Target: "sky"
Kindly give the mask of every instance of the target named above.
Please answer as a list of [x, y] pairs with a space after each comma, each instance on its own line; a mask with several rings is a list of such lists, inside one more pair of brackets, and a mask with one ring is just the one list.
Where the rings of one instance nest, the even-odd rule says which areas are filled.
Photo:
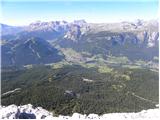
[[41, 20], [39, 21], [49, 21], [64, 20], [70, 22], [80, 19], [85, 19], [87, 22], [92, 23], [103, 23], [114, 22], [129, 21], [133, 21], [137, 19], [149, 20], [158, 18], [158, 0], [84, 0], [57, 0], [59, 1], [53, 0], [0, 0], [1, 2], [1, 10], [0, 23], [2, 23], [10, 25], [27, 25], [33, 22]]

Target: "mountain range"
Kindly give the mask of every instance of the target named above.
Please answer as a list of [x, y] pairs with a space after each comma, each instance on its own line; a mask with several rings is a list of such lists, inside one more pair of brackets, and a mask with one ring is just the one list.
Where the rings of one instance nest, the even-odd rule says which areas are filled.
[[[159, 66], [159, 40], [158, 21], [154, 20], [148, 21], [138, 20], [134, 22], [106, 23], [88, 23], [84, 20], [76, 20], [72, 22], [60, 21], [42, 22], [38, 21], [26, 26], [10, 26], [2, 24], [1, 47], [2, 64], [1, 75], [2, 95], [1, 100], [1, 104], [5, 106], [16, 104], [12, 106], [18, 110], [20, 105], [31, 104], [35, 107], [41, 106], [51, 112], [54, 116], [63, 115], [71, 115], [75, 113], [85, 114], [88, 115], [92, 113], [98, 114], [96, 116], [108, 113], [123, 112], [139, 112], [142, 110], [151, 109], [155, 108], [159, 100], [159, 83]], [[19, 113], [15, 114], [4, 114], [4, 118], [13, 116], [18, 114], [17, 118], [25, 117], [26, 113]], [[3, 113], [3, 107], [0, 107]], [[37, 111], [34, 117], [38, 115]], [[98, 119], [102, 117], [97, 117]]]
[[[70, 49], [75, 52], [80, 54], [82, 60], [87, 59], [96, 55], [101, 55], [104, 60], [108, 59], [111, 56], [119, 57], [124, 56], [128, 59], [132, 61], [138, 60], [151, 61], [158, 56], [158, 45], [159, 39], [158, 24], [157, 20], [148, 21], [138, 20], [134, 22], [109, 23], [88, 23], [84, 20], [76, 20], [70, 23], [65, 21], [60, 21], [42, 22], [38, 21], [31, 24], [27, 26], [10, 26], [1, 24], [2, 32], [1, 38], [2, 54], [2, 66], [11, 65], [20, 65], [48, 63], [53, 63], [59, 61], [70, 56], [65, 54], [63, 49], [67, 50]], [[85, 52], [87, 54], [82, 54]], [[86, 56], [89, 54], [88, 58]]]

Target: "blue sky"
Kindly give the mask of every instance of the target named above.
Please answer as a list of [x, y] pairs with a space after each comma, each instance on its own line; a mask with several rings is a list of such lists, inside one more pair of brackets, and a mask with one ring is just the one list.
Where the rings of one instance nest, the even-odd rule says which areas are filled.
[[63, 20], [70, 21], [68, 22], [78, 19], [84, 19], [88, 22], [97, 23], [114, 22], [125, 21], [132, 21], [136, 19], [145, 19], [143, 20], [157, 19], [158, 17], [158, 0], [111, 0], [102, 0], [98, 1], [94, 0], [87, 0], [87, 2], [82, 0], [81, 1], [77, 0], [67, 0], [61, 0], [57, 1], [53, 0], [26, 0], [20, 0], [2, 0], [1, 5], [1, 17], [0, 22], [3, 23], [11, 25], [25, 25], [38, 20], [43, 21], [48, 21]]

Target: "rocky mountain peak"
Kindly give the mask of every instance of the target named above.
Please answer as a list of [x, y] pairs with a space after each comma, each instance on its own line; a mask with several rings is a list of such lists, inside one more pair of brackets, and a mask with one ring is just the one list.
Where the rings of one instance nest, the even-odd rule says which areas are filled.
[[88, 23], [83, 19], [81, 20], [74, 20], [73, 24], [75, 24], [81, 26], [86, 25]]

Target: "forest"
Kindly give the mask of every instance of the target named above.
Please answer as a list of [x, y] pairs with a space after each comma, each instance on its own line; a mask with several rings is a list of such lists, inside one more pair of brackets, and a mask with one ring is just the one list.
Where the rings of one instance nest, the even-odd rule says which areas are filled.
[[103, 67], [99, 68], [93, 67], [86, 67], [78, 65], [64, 65], [63, 67], [57, 68], [50, 65], [34, 65], [36, 66], [28, 67], [14, 68], [8, 67], [2, 69], [2, 79], [1, 83], [2, 87], [1, 93], [2, 105], [8, 105], [12, 104], [21, 105], [30, 103], [34, 105], [35, 107], [40, 106], [50, 111], [55, 115], [63, 114], [64, 115], [70, 115], [76, 112], [84, 114], [95, 113], [100, 114], [116, 112], [137, 112], [146, 109], [155, 108], [155, 105], [158, 104], [159, 93], [158, 88], [159, 83], [158, 72], [149, 69], [139, 68], [131, 68], [111, 66], [109, 70]]

